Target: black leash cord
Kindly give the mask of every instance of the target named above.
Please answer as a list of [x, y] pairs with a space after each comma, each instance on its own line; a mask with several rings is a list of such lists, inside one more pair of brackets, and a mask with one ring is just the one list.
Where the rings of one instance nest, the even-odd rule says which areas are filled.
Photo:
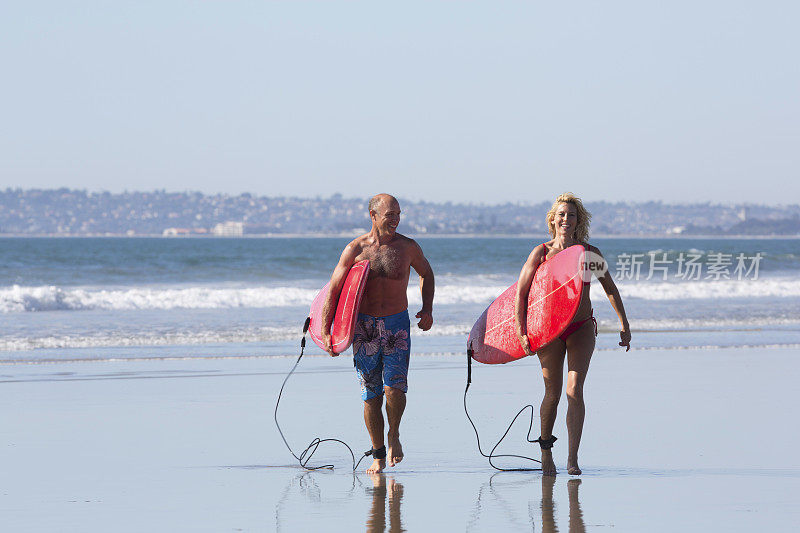
[[472, 349], [467, 349], [467, 382], [463, 399], [465, 413], [475, 433], [479, 452], [483, 456], [487, 458], [490, 465], [497, 470], [506, 472], [511, 471], [525, 472], [528, 471], [540, 471], [542, 468], [502, 468], [497, 466], [493, 463], [493, 459], [498, 458], [515, 458], [527, 460], [541, 464], [541, 461], [530, 457], [512, 454], [494, 454], [495, 451], [506, 437], [516, 421], [525, 410], [531, 408], [531, 416], [529, 428], [526, 439], [529, 443], [538, 442], [531, 439], [531, 432], [533, 427], [535, 412], [534, 407], [530, 404], [523, 407], [512, 420], [505, 432], [487, 455], [482, 449], [478, 430], [469, 414], [467, 406], [467, 393], [471, 384]]
[[299, 456], [293, 451], [282, 431], [277, 418], [278, 409], [284, 388], [288, 380], [295, 371], [303, 355], [306, 342], [306, 335], [310, 322], [310, 318], [307, 318], [303, 328], [303, 335], [300, 345], [301, 349], [300, 354], [294, 365], [285, 378], [281, 386], [277, 399], [274, 412], [274, 418], [276, 426], [287, 448], [294, 457], [298, 460], [301, 467], [310, 471], [322, 469], [333, 469], [335, 465], [329, 464], [314, 467], [306, 466], [321, 444], [325, 442], [338, 442], [347, 448], [351, 455], [353, 464], [353, 472], [355, 472], [364, 458], [372, 454], [372, 449], [364, 453], [362, 457], [356, 462], [354, 453], [348, 444], [341, 440], [333, 438], [314, 438], [308, 446], [301, 452]]

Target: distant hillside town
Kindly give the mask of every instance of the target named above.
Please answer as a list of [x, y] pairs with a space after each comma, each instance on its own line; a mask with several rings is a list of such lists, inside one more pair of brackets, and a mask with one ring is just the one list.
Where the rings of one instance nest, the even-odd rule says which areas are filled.
[[[168, 192], [162, 191], [113, 193], [66, 189], [8, 189], [0, 192], [0, 234], [30, 236], [229, 236], [307, 234], [316, 235], [351, 235], [365, 231], [369, 226], [366, 198], [346, 198], [338, 194], [325, 198], [272, 197], [248, 195], [207, 195], [197, 192]], [[591, 233], [596, 236], [759, 235], [800, 236], [800, 204], [773, 206], [751, 204], [729, 205], [702, 203], [676, 205], [657, 202], [632, 203], [587, 201], [586, 205], [593, 215]], [[544, 216], [550, 206], [550, 200], [534, 204], [510, 203], [496, 205], [443, 203], [400, 199], [403, 211], [402, 232], [414, 235], [494, 235], [545, 234]]]

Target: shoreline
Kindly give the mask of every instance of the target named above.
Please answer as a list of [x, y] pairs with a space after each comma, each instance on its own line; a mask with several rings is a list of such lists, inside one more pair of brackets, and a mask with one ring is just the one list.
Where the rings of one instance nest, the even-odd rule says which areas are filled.
[[[36, 366], [97, 363], [101, 364], [124, 363], [179, 362], [242, 361], [255, 361], [293, 360], [298, 358], [299, 354], [267, 354], [245, 355], [222, 355], [172, 356], [146, 356], [128, 357], [82, 358], [76, 357], [61, 359], [0, 359], [0, 367], [29, 366]], [[683, 353], [713, 351], [749, 352], [757, 350], [777, 351], [784, 350], [800, 350], [800, 343], [788, 343], [784, 344], [771, 344], [728, 346], [707, 345], [699, 346], [638, 347], [626, 352], [617, 347], [597, 347], [593, 352], [607, 354], [627, 353], [632, 358], [636, 352], [650, 353], [657, 352], [676, 352]], [[466, 357], [464, 352], [432, 352], [412, 353], [412, 359], [423, 360], [449, 359], [462, 360]], [[304, 353], [302, 358], [320, 361], [335, 361], [327, 353]], [[535, 357], [526, 357], [505, 364], [491, 365], [475, 363], [479, 367], [497, 368], [506, 367], [517, 361], [534, 361]], [[346, 353], [339, 356], [347, 359], [352, 358], [352, 354]], [[141, 347], [144, 352], [147, 346]]]

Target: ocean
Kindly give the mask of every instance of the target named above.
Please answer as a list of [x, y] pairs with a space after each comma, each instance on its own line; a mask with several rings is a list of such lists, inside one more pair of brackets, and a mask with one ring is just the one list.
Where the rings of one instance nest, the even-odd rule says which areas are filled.
[[[95, 360], [287, 356], [298, 354], [302, 325], [313, 297], [326, 282], [348, 238], [0, 238], [0, 362], [61, 362]], [[684, 348], [800, 346], [800, 240], [790, 239], [598, 238], [590, 241], [603, 252], [622, 295], [633, 333], [632, 349], [649, 350]], [[414, 331], [412, 349], [415, 354], [457, 354], [465, 351], [466, 337], [476, 318], [515, 278], [532, 248], [544, 238], [417, 238], [435, 271], [434, 326], [429, 332]], [[590, 286], [594, 310], [599, 324], [598, 351], [617, 349], [619, 323], [597, 280]], [[412, 274], [408, 290], [412, 318], [421, 305], [417, 278]], [[305, 353], [322, 356], [323, 352], [310, 342]]]

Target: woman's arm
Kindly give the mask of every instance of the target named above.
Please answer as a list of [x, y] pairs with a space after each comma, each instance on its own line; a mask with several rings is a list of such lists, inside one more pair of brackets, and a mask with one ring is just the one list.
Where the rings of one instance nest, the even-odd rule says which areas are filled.
[[520, 273], [517, 285], [514, 308], [515, 326], [515, 331], [525, 354], [530, 355], [534, 354], [530, 347], [527, 335], [527, 309], [528, 295], [536, 270], [544, 259], [545, 252], [543, 246], [539, 245], [531, 252]]
[[[608, 298], [620, 321], [622, 328], [620, 332], [620, 336], [621, 340], [618, 345], [626, 347], [626, 352], [630, 350], [631, 335], [630, 328], [622, 300], [617, 287], [603, 258], [603, 267], [602, 272], [595, 272]], [[591, 247], [591, 251], [602, 257], [602, 255], [597, 247]]]

